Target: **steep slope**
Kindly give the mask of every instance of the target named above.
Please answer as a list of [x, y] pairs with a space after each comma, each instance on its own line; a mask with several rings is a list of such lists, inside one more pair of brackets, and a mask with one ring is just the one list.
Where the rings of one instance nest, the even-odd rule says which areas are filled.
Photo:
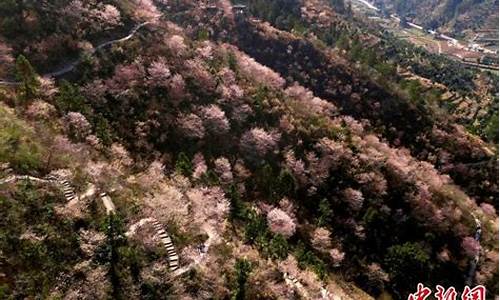
[[[414, 81], [408, 81], [397, 74], [395, 64], [408, 67], [408, 62], [401, 62], [402, 54], [394, 60], [386, 57], [388, 52], [404, 52], [407, 47], [394, 48], [381, 45], [387, 42], [350, 24], [332, 10], [326, 2], [319, 0], [302, 2], [295, 0], [285, 6], [279, 1], [271, 1], [267, 7], [260, 1], [246, 1], [250, 12], [255, 11], [256, 16], [262, 15], [270, 21], [294, 33], [279, 30], [255, 19], [233, 22], [234, 33], [221, 39], [234, 42], [260, 62], [278, 71], [291, 83], [297, 81], [312, 90], [318, 95], [337, 104], [347, 113], [370, 120], [376, 131], [382, 133], [386, 139], [398, 146], [403, 145], [408, 148], [420, 159], [427, 160], [452, 177], [480, 202], [485, 201], [497, 206], [497, 161], [494, 148], [466, 131], [436, 105], [436, 90], [424, 88]], [[177, 21], [194, 33], [206, 27], [211, 29], [215, 38], [221, 38], [216, 32], [227, 31], [226, 22], [221, 23], [219, 18], [200, 20], [195, 17], [204, 14], [205, 10], [192, 4], [189, 9], [179, 10], [171, 6], [168, 11], [177, 16]], [[471, 85], [472, 74], [459, 74], [456, 67], [431, 59], [424, 52], [422, 59], [429, 60], [431, 65], [438, 63], [447, 66], [446, 73], [456, 74], [446, 83], [458, 81], [462, 87]], [[322, 42], [335, 45], [348, 45], [338, 47], [341, 51], [326, 48]], [[411, 62], [409, 68], [430, 69]], [[308, 29], [305, 33], [296, 31], [297, 24]], [[437, 73], [445, 72], [439, 67]], [[267, 8], [258, 12], [259, 7]], [[234, 18], [228, 15], [226, 20]]]
[[455, 0], [439, 1], [435, 0], [417, 1], [408, 1], [379, 0], [374, 1], [389, 11], [396, 12], [400, 15], [413, 17], [418, 24], [422, 24], [428, 28], [432, 28], [455, 34], [459, 36], [466, 34], [472, 34], [480, 30], [498, 30], [498, 1], [494, 0], [477, 1], [461, 0]]
[[[51, 201], [61, 205], [54, 217], [59, 222], [69, 222], [80, 237], [78, 256], [71, 261], [57, 260], [66, 267], [58, 278], [49, 273], [44, 292], [22, 289], [22, 280], [6, 280], [6, 294], [16, 297], [106, 298], [291, 299], [296, 297], [320, 299], [366, 299], [389, 294], [402, 299], [420, 282], [463, 288], [466, 279], [487, 286], [489, 295], [496, 294], [498, 273], [498, 212], [489, 203], [478, 204], [438, 170], [425, 152], [438, 153], [436, 143], [461, 163], [463, 157], [477, 152], [479, 162], [488, 154], [482, 143], [429, 111], [429, 106], [412, 101], [358, 72], [357, 67], [323, 45], [255, 20], [244, 21], [228, 1], [178, 1], [174, 7], [142, 0], [145, 10], [133, 13], [149, 16], [150, 22], [128, 40], [101, 49], [65, 76], [69, 81], [54, 82], [36, 76], [21, 56], [17, 61], [20, 84], [3, 88], [2, 101], [15, 108], [6, 123], [21, 123], [32, 131], [0, 140], [0, 161], [9, 163], [14, 173], [43, 177], [50, 173], [69, 178], [79, 201]], [[464, 153], [457, 153], [458, 146], [447, 143], [458, 138]], [[436, 134], [445, 141], [420, 141]], [[61, 229], [61, 238], [73, 238], [75, 234]], [[14, 214], [14, 205], [4, 208], [7, 215]], [[39, 153], [36, 159], [24, 159], [25, 154]], [[479, 221], [482, 231], [479, 241], [475, 238]], [[15, 192], [18, 186], [10, 183], [5, 190]], [[31, 141], [40, 145], [41, 151], [32, 150]], [[23, 197], [5, 196], [9, 203]], [[14, 241], [22, 231], [9, 233]], [[22, 278], [22, 270], [10, 276]], [[121, 14], [132, 14], [122, 7]], [[491, 180], [488, 174], [479, 180]]]

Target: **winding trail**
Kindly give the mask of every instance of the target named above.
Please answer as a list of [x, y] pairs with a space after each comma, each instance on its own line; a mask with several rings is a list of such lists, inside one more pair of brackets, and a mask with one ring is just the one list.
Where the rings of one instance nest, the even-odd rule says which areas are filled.
[[9, 86], [13, 86], [21, 84], [19, 83], [21, 82], [8, 81], [4, 80], [0, 80], [0, 85]]
[[[481, 249], [481, 245], [479, 249], [471, 262], [468, 274], [467, 275], [466, 281], [466, 285], [472, 285], [474, 280], [475, 274], [479, 261]], [[470, 213], [474, 219], [476, 225], [476, 229], [475, 233], [474, 238], [479, 244], [480, 246], [480, 241], [482, 230], [482, 226], [481, 222], [476, 216], [474, 213]]]
[[174, 276], [179, 276], [185, 273], [199, 265], [203, 262], [211, 246], [215, 241], [219, 240], [219, 236], [217, 232], [213, 230], [210, 226], [206, 226], [209, 228], [204, 228], [205, 231], [208, 236], [208, 238], [205, 242], [201, 247], [199, 254], [194, 260], [193, 262], [177, 270], [174, 274]]
[[284, 274], [283, 272], [283, 278], [288, 286], [295, 290], [305, 299], [311, 299], [308, 292], [300, 281], [291, 275], [285, 272]]
[[128, 231], [125, 234], [127, 237], [135, 234], [138, 228], [142, 227], [148, 223], [151, 223], [155, 229], [157, 235], [165, 248], [167, 252], [167, 258], [169, 266], [170, 271], [175, 271], [179, 269], [179, 257], [174, 247], [173, 242], [169, 234], [165, 230], [160, 222], [156, 219], [152, 217], [142, 219], [138, 222], [130, 226]]
[[[285, 279], [285, 284], [289, 286], [291, 288], [297, 291], [300, 295], [302, 297], [305, 299], [314, 299], [311, 298], [309, 293], [305, 286], [296, 278], [290, 274], [284, 271], [283, 276], [284, 281]], [[320, 296], [319, 298], [315, 297], [313, 298], [315, 299], [330, 300], [331, 299], [336, 300], [340, 300], [342, 299], [338, 296], [334, 295], [327, 290], [323, 285], [320, 289]]]
[[376, 11], [379, 11], [379, 8], [378, 8], [371, 3], [365, 0], [358, 0], [358, 2], [360, 2], [369, 8]]
[[25, 180], [38, 182], [43, 183], [50, 183], [51, 181], [47, 179], [42, 179], [35, 177], [27, 175], [12, 175], [5, 178], [1, 179], [0, 180], [0, 184], [4, 184], [20, 180]]
[[[86, 54], [90, 55], [94, 55], [99, 50], [117, 43], [123, 42], [128, 40], [132, 38], [137, 32], [141, 28], [150, 23], [151, 22], [143, 22], [133, 27], [129, 34], [121, 38], [103, 42], [95, 47]], [[41, 77], [58, 77], [68, 73], [75, 69], [78, 64], [81, 63], [82, 58], [78, 58], [78, 59], [68, 63], [62, 67], [58, 70], [45, 74]]]
[[179, 257], [175, 250], [171, 237], [168, 234], [163, 228], [163, 226], [155, 219], [152, 220], [153, 225], [157, 231], [157, 235], [159, 236], [162, 243], [166, 249], [167, 251], [167, 257], [170, 270], [173, 271], [177, 270], [179, 267]]
[[[61, 188], [65, 198], [69, 203], [80, 200], [86, 198], [92, 197], [96, 192], [95, 186], [91, 184], [86, 192], [84, 192], [80, 197], [76, 194], [74, 189], [69, 182], [69, 181], [61, 177], [53, 175], [49, 175], [44, 178], [39, 178], [27, 175], [12, 175], [7, 177], [0, 180], [0, 185], [9, 183], [20, 180], [26, 180], [40, 183], [51, 184], [55, 184]], [[115, 212], [116, 208], [110, 197], [105, 193], [101, 193], [100, 196], [106, 209], [106, 213], [109, 215]]]
[[57, 177], [59, 176], [49, 175], [44, 178], [39, 178], [27, 175], [12, 175], [0, 180], [0, 184], [4, 184], [20, 180], [24, 180], [36, 182], [41, 183], [51, 184], [55, 184], [61, 187], [65, 198], [69, 201], [77, 200], [78, 198], [73, 188], [67, 180], [63, 178]]
[[[80, 197], [76, 194], [74, 189], [66, 179], [53, 175], [49, 175], [44, 178], [40, 178], [27, 175], [12, 175], [0, 180], [0, 185], [23, 180], [46, 184], [55, 184], [61, 188], [65, 198], [68, 202], [77, 201], [81, 198], [87, 198], [93, 196], [96, 191], [95, 186], [91, 185], [87, 191]], [[162, 224], [154, 218], [146, 218], [131, 226], [125, 236], [129, 236], [134, 233], [138, 227], [143, 225], [148, 222], [152, 223], [160, 240], [167, 251], [167, 258], [170, 270], [173, 272], [179, 270], [179, 257], [175, 249], [171, 238], [167, 232], [163, 228]], [[99, 194], [100, 197], [106, 210], [106, 214], [110, 215], [115, 213], [116, 207], [111, 198], [107, 193], [104, 192]], [[193, 264], [189, 264], [188, 268], [184, 268], [175, 274], [175, 276], [180, 275], [190, 269]], [[195, 262], [200, 263], [201, 259]]]
[[[111, 40], [103, 42], [99, 44], [91, 50], [85, 54], [87, 54], [92, 56], [98, 51], [114, 44], [126, 41], [132, 38], [138, 31], [140, 29], [148, 24], [152, 22], [144, 22], [139, 24], [138, 24], [131, 29], [127, 35], [121, 38]], [[41, 77], [48, 78], [59, 77], [68, 73], [74, 70], [82, 61], [82, 57], [79, 58], [64, 65], [59, 69], [42, 75]], [[3, 79], [0, 79], [0, 85], [9, 86], [13, 86], [18, 85], [21, 83], [16, 81], [11, 81]]]
[[171, 276], [178, 277], [203, 263], [212, 244], [218, 240], [219, 236], [216, 231], [212, 230], [212, 228], [203, 228], [208, 236], [208, 238], [199, 250], [199, 255], [196, 256], [190, 264], [180, 267], [179, 258], [178, 254], [176, 253], [171, 239], [167, 232], [163, 228], [163, 227], [159, 221], [152, 217], [148, 217], [140, 220], [129, 227], [129, 229], [125, 235], [130, 236], [135, 234], [138, 228], [143, 226], [148, 223], [152, 223], [156, 231], [156, 232], [167, 251], [167, 257], [169, 264], [169, 269], [173, 272]]

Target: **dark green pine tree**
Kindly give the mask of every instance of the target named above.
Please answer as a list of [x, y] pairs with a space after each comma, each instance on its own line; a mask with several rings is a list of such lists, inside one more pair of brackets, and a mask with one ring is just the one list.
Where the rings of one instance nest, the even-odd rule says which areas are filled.
[[16, 79], [21, 83], [20, 87], [20, 91], [21, 95], [24, 100], [29, 100], [34, 98], [38, 93], [40, 87], [40, 83], [38, 79], [38, 75], [37, 74], [27, 59], [23, 55], [19, 55], [16, 61]]
[[242, 300], [247, 298], [245, 296], [246, 292], [246, 286], [249, 275], [252, 270], [252, 266], [250, 262], [244, 259], [238, 259], [235, 265], [236, 281], [236, 286], [232, 293], [231, 300]]

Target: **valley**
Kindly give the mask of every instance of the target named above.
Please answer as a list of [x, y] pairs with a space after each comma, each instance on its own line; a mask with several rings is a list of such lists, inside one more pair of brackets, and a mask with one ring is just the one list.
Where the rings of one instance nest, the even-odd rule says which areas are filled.
[[443, 55], [458, 61], [466, 67], [477, 68], [487, 70], [491, 70], [498, 74], [498, 29], [482, 29], [475, 33], [473, 37], [467, 40], [458, 40], [445, 34], [439, 33], [434, 29], [425, 28], [422, 26], [407, 20], [407, 18], [381, 11], [381, 10], [369, 2], [360, 0], [354, 0], [354, 8], [362, 14], [368, 16], [369, 20], [376, 23], [381, 26], [382, 30], [386, 30], [398, 38], [406, 40], [417, 46], [425, 48], [428, 52]]

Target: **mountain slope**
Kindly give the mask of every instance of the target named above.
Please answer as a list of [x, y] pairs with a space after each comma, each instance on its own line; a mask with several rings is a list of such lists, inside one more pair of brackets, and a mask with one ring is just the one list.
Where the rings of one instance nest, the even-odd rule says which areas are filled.
[[[340, 50], [304, 30], [303, 17], [317, 25], [318, 37], [323, 31], [349, 33], [357, 28], [330, 10], [322, 14], [324, 2], [317, 0], [299, 4], [288, 17], [272, 14], [260, 17], [281, 20], [276, 26], [248, 16], [225, 1], [179, 1], [175, 3], [131, 0], [114, 2], [123, 20], [133, 20], [132, 26], [148, 21], [126, 41], [110, 45], [84, 57], [74, 70], [54, 80], [38, 77], [22, 55], [15, 60], [18, 84], [1, 86], [0, 122], [14, 126], [0, 126], [0, 152], [3, 213], [9, 222], [2, 233], [14, 241], [28, 239], [25, 247], [12, 250], [9, 244], [0, 243], [2, 270], [14, 270], [2, 276], [2, 295], [27, 298], [105, 299], [109, 298], [154, 299], [368, 299], [379, 297], [405, 298], [421, 282], [432, 287], [438, 283], [462, 289], [466, 281], [483, 284], [493, 296], [498, 286], [498, 213], [470, 177], [459, 183], [453, 169], [463, 164], [467, 173], [474, 169], [465, 163], [495, 160], [487, 145], [432, 109], [427, 100], [415, 101], [388, 76], [384, 85], [378, 73], [370, 73], [343, 54], [356, 49], [357, 40], [346, 34], [347, 47]], [[14, 37], [4, 36], [3, 41], [13, 47], [12, 56], [34, 53], [17, 47]], [[24, 267], [35, 256], [42, 265], [27, 274]], [[489, 168], [477, 181], [495, 181]], [[63, 244], [60, 251], [50, 255], [54, 240]], [[43, 281], [43, 292], [30, 288], [38, 280]], [[53, 23], [70, 31], [75, 28], [55, 19]], [[50, 268], [57, 262], [60, 267], [44, 274], [39, 269]], [[126, 32], [112, 36], [111, 40], [130, 35]], [[91, 1], [88, 9], [104, 9]], [[28, 7], [27, 11], [38, 11], [44, 7]], [[274, 11], [288, 1], [278, 1]], [[74, 7], [77, 1], [60, 5]], [[41, 218], [25, 219], [38, 213]], [[16, 182], [2, 178], [20, 178]]]
[[486, 29], [488, 30], [495, 29], [498, 31], [498, 0], [492, 0], [475, 1], [465, 0], [449, 0], [445, 1], [431, 0], [419, 1], [379, 0], [374, 2], [387, 9], [400, 15], [414, 17], [415, 22], [429, 28], [439, 29], [444, 32], [449, 32], [460, 36], [466, 34], [470, 35], [475, 32]]

